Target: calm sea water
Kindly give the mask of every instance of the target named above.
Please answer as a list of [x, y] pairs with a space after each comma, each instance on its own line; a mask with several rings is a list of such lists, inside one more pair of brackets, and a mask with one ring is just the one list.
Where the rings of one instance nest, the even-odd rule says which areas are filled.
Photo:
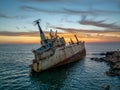
[[110, 85], [111, 89], [109, 90], [120, 90], [120, 77], [118, 76], [114, 77], [110, 77], [105, 74], [105, 73], [109, 68], [109, 67], [106, 63], [102, 62], [98, 62], [90, 60], [91, 57], [101, 57], [99, 54], [99, 53], [108, 51], [120, 49], [120, 43], [107, 43], [97, 44], [93, 43], [95, 44], [86, 44], [87, 53], [86, 57], [82, 60], [78, 62], [69, 64], [61, 67], [43, 72], [39, 74], [37, 74], [31, 77], [29, 75], [29, 69], [28, 65], [32, 63], [32, 59], [34, 58], [32, 53], [31, 50], [39, 47], [39, 45], [0, 45], [0, 90], [103, 90], [103, 87], [106, 85]]

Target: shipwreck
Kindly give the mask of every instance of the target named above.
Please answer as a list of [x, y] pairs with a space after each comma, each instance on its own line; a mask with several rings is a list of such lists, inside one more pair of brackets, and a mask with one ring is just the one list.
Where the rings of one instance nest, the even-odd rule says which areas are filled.
[[33, 52], [35, 59], [34, 57], [33, 61], [31, 65], [29, 65], [31, 69], [31, 71], [40, 72], [44, 70], [45, 70], [59, 66], [67, 64], [73, 62], [81, 60], [86, 54], [85, 43], [86, 42], [81, 41], [80, 42], [75, 34], [75, 37], [77, 42], [75, 43], [74, 43], [71, 38], [70, 40], [71, 40], [69, 44], [66, 44], [65, 39], [63, 37], [59, 37], [57, 34], [57, 32], [53, 35], [51, 30], [50, 32], [50, 37], [49, 39], [47, 38], [46, 37], [42, 29], [41, 29], [39, 20], [36, 20], [35, 22], [39, 29], [41, 41], [41, 47], [37, 49], [32, 51]]

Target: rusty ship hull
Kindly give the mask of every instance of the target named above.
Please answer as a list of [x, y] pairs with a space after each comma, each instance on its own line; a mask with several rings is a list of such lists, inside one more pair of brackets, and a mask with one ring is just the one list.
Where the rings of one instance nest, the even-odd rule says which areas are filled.
[[50, 38], [46, 38], [46, 37], [43, 32], [39, 24], [39, 20], [36, 20], [35, 22], [38, 26], [40, 34], [41, 42], [41, 47], [37, 49], [33, 50], [33, 53], [35, 58], [33, 60], [32, 64], [30, 65], [31, 71], [40, 72], [44, 70], [59, 66], [69, 63], [74, 62], [80, 60], [85, 56], [86, 52], [85, 47], [85, 43], [83, 41], [79, 41], [76, 35], [75, 36], [77, 42], [75, 43], [74, 43], [71, 38], [69, 44], [66, 44], [64, 37], [59, 37], [57, 34], [57, 30], [56, 33], [53, 33], [51, 29], [50, 34]]
[[33, 64], [30, 65], [30, 66], [32, 70], [32, 71], [39, 72], [43, 71], [44, 70], [52, 68], [66, 64], [77, 61], [81, 60], [86, 54], [86, 52], [84, 42], [82, 42], [78, 44], [74, 44], [67, 46], [58, 48], [55, 50], [55, 54], [54, 55], [50, 57], [39, 61], [35, 60], [34, 59]]
[[52, 67], [54, 68], [58, 66], [64, 65], [69, 63], [79, 61], [84, 58], [85, 54], [86, 56], [86, 51], [84, 47], [83, 49], [78, 52], [75, 54], [67, 58], [55, 65]]

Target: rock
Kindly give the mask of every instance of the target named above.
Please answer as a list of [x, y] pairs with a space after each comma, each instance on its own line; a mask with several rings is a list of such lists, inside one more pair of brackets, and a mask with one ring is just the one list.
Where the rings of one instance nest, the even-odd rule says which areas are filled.
[[104, 61], [108, 62], [108, 63], [110, 66], [110, 70], [106, 72], [107, 75], [112, 76], [120, 76], [120, 51], [118, 50], [119, 51], [115, 51], [107, 52], [105, 55], [105, 57], [99, 58], [91, 58], [91, 60], [100, 61], [98, 62]]
[[100, 55], [106, 55], [106, 53], [100, 53]]
[[120, 51], [110, 51], [112, 52], [107, 52], [106, 55], [106, 60], [111, 62], [114, 63], [119, 62], [120, 60]]
[[106, 56], [111, 55], [113, 55], [114, 52], [112, 50], [111, 52], [107, 52], [106, 55]]
[[105, 73], [109, 76], [116, 76], [113, 72], [109, 71], [108, 71]]
[[98, 61], [100, 62], [104, 60], [103, 58], [91, 58], [91, 60]]
[[115, 65], [113, 67], [113, 69], [117, 69], [120, 70], [120, 62], [119, 62], [115, 63]]
[[110, 52], [107, 52], [106, 54], [106, 58], [105, 56], [106, 62], [107, 60], [110, 64], [110, 71], [106, 73], [108, 74], [106, 75], [115, 76], [119, 76], [120, 74], [120, 51], [114, 51]]
[[100, 58], [96, 58], [93, 60], [97, 61], [101, 61]]
[[110, 86], [108, 85], [107, 84], [104, 88], [104, 90], [110, 90]]
[[109, 76], [120, 76], [120, 70], [112, 69], [111, 69], [105, 73]]
[[94, 60], [94, 58], [89, 58], [92, 60]]

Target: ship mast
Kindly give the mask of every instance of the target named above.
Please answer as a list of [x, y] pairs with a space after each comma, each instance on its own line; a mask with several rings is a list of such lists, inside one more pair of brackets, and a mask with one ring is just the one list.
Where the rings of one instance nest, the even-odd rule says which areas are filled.
[[39, 21], [41, 20], [39, 19], [33, 22], [35, 22], [35, 26], [37, 24], [39, 29], [41, 41], [41, 43], [44, 47], [47, 43], [47, 41], [45, 36], [41, 28], [39, 23], [41, 23]]

